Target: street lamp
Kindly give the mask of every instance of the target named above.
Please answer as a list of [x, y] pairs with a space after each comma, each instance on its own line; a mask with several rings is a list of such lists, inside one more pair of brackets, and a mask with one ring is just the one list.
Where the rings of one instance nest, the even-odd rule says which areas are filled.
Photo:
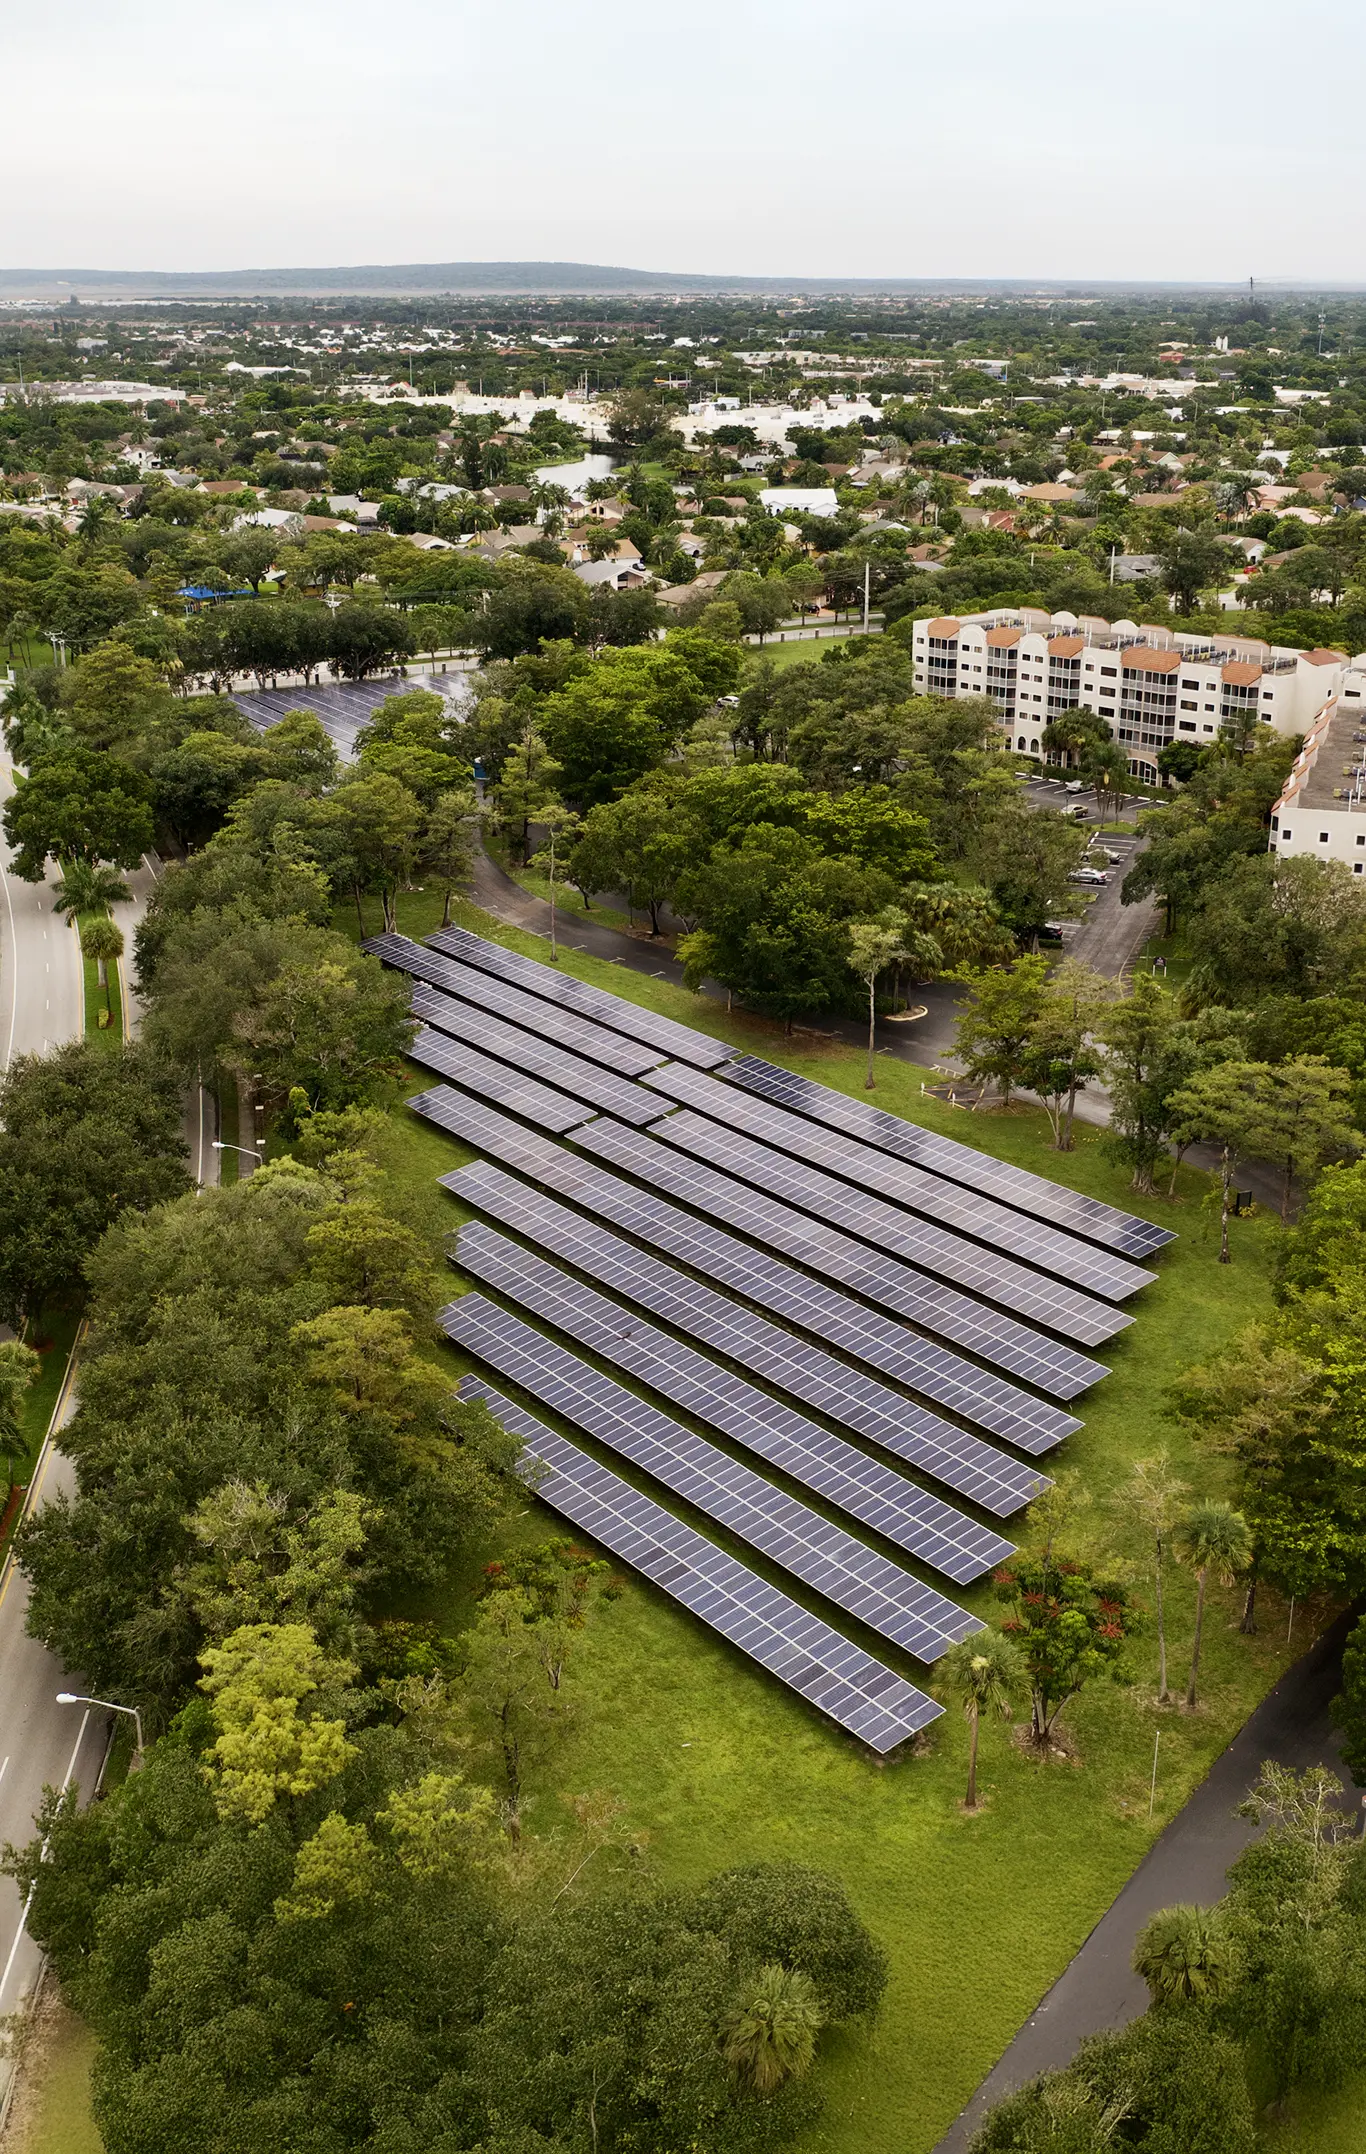
[[135, 1723], [136, 1744], [134, 1765], [141, 1764], [144, 1748], [142, 1725], [139, 1710], [98, 1698], [63, 1692], [56, 1695], [56, 1702], [65, 1705], [81, 1704], [98, 1707], [132, 1717]]
[[258, 1165], [263, 1163], [260, 1150], [256, 1148], [245, 1148], [238, 1145], [226, 1143], [220, 1140], [211, 1140], [212, 1148], [220, 1151], [227, 1150], [232, 1150], [253, 1159]]

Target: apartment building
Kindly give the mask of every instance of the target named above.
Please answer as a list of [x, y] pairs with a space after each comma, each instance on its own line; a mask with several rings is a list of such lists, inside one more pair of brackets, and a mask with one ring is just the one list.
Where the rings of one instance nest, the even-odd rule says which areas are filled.
[[1366, 654], [1356, 663], [1337, 650], [1299, 651], [1237, 636], [1202, 637], [1175, 633], [1169, 628], [1024, 608], [934, 619], [913, 624], [912, 645], [918, 691], [949, 696], [990, 695], [997, 704], [1007, 745], [1022, 753], [1041, 754], [1045, 725], [1069, 708], [1094, 710], [1129, 753], [1131, 772], [1149, 782], [1157, 781], [1157, 755], [1170, 741], [1188, 738], [1203, 746], [1223, 728], [1254, 720], [1287, 735], [1307, 732], [1332, 697], [1359, 695], [1366, 684]]
[[1309, 730], [1271, 818], [1270, 850], [1283, 856], [1304, 855], [1347, 864], [1354, 875], [1366, 875], [1366, 668], [1350, 668], [1342, 696], [1332, 699]]

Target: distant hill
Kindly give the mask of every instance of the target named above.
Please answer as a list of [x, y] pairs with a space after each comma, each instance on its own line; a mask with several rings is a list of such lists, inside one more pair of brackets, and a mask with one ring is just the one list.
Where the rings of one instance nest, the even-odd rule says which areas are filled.
[[[457, 262], [208, 271], [102, 270], [75, 268], [0, 268], [0, 294], [11, 298], [80, 299], [99, 302], [120, 297], [212, 298], [217, 297], [414, 295], [714, 293], [851, 295], [984, 292], [1068, 296], [1137, 294], [1178, 291], [1231, 292], [1241, 285], [1082, 280], [769, 277], [666, 272], [571, 262]], [[1311, 289], [1282, 278], [1278, 289]], [[1312, 289], [1340, 290], [1360, 287], [1323, 284]]]
[[[1074, 298], [1188, 292], [1218, 294], [1242, 291], [1242, 283], [954, 278], [843, 278], [749, 276], [667, 272], [571, 262], [459, 262], [203, 271], [0, 268], [0, 296], [60, 301], [72, 297], [94, 303], [120, 298], [188, 298], [296, 296], [546, 295], [682, 293], [789, 294], [797, 295], [948, 294], [1049, 295]], [[1276, 290], [1339, 292], [1362, 289], [1361, 285], [1315, 284], [1285, 278], [1274, 280]], [[1263, 290], [1273, 289], [1271, 280], [1258, 280]]]

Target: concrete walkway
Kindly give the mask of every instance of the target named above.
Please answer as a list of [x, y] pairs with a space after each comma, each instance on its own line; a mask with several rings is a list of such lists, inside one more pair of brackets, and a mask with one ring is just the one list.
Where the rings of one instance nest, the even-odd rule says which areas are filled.
[[1329, 1703], [1340, 1687], [1342, 1649], [1355, 1615], [1342, 1617], [1268, 1695], [1165, 1831], [936, 2149], [936, 2154], [964, 2154], [990, 2107], [1040, 2073], [1068, 2065], [1086, 2036], [1122, 2027], [1147, 2009], [1148, 1992], [1130, 1965], [1137, 1936], [1153, 1914], [1176, 1903], [1209, 1905], [1223, 1895], [1228, 1867], [1258, 1836], [1258, 1829], [1235, 1813], [1269, 1760], [1300, 1770], [1324, 1764], [1340, 1774], [1349, 1793], [1343, 1799], [1354, 1811], [1362, 1800], [1342, 1760], [1339, 1741], [1328, 1720]]

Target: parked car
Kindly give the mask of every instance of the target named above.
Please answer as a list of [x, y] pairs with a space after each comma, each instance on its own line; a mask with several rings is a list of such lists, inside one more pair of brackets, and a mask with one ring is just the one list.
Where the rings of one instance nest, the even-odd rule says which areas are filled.
[[1120, 865], [1124, 856], [1102, 845], [1097, 840], [1093, 839], [1088, 850], [1098, 860], [1102, 858], [1112, 866]]
[[1085, 804], [1073, 802], [1068, 805], [1063, 812], [1075, 821], [1085, 821], [1089, 819], [1091, 811]]
[[1068, 879], [1070, 883], [1091, 887], [1107, 885], [1109, 880], [1109, 872], [1093, 867], [1082, 866], [1070, 874]]
[[1046, 922], [1037, 930], [1037, 938], [1040, 943], [1061, 943], [1064, 939], [1062, 924], [1055, 922]]
[[1066, 792], [1070, 794], [1076, 794], [1082, 792], [1085, 788], [1082, 780], [1077, 779], [1066, 782], [1065, 787]]

